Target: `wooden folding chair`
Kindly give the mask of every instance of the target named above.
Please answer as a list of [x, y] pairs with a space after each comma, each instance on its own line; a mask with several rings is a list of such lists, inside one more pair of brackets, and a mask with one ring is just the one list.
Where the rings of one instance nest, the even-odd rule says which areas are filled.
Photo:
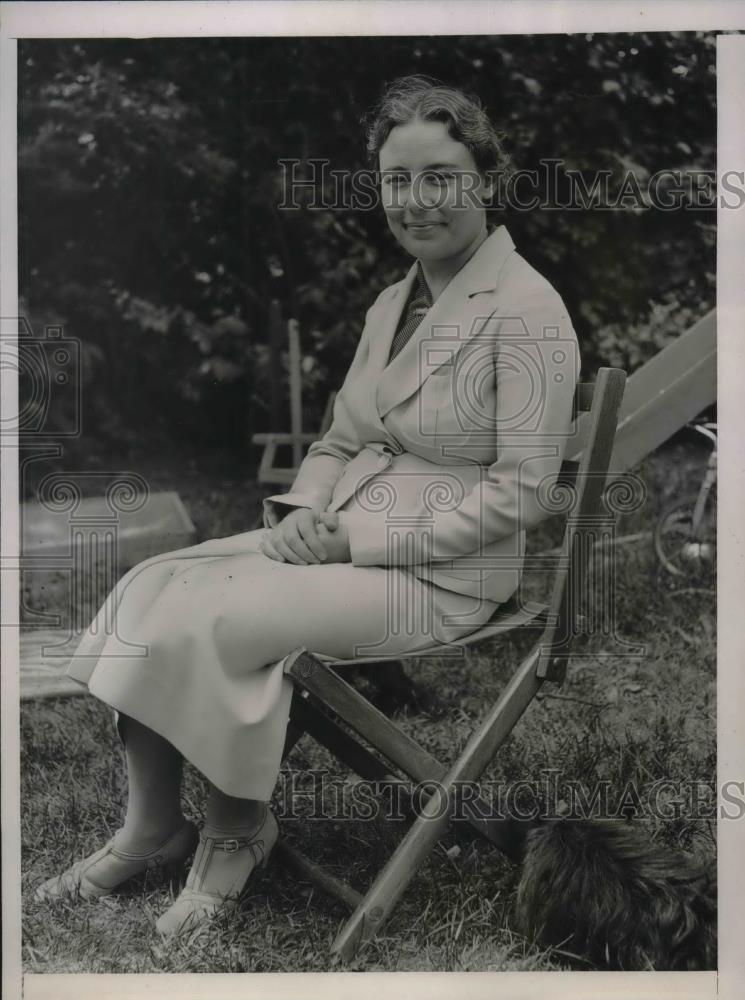
[[[592, 545], [600, 524], [608, 524], [609, 514], [603, 512], [603, 498], [626, 376], [623, 370], [600, 368], [595, 384], [579, 384], [575, 396], [575, 413], [584, 423], [582, 456], [564, 462], [558, 482], [573, 489], [574, 502], [566, 520], [563, 546], [548, 606], [533, 602], [501, 604], [488, 624], [457, 642], [468, 646], [483, 638], [532, 627], [540, 636], [454, 763], [446, 767], [340, 677], [339, 667], [396, 660], [398, 656], [336, 660], [299, 649], [288, 658], [286, 668], [295, 685], [285, 751], [285, 757], [303, 733], [308, 733], [363, 778], [374, 782], [395, 782], [394, 767], [416, 782], [432, 781], [434, 789], [397, 847], [364, 896], [282, 841], [279, 852], [305, 875], [354, 910], [333, 943], [332, 954], [349, 960], [362, 942], [378, 933], [404, 891], [448, 826], [459, 784], [478, 781], [498, 750], [545, 681], [563, 682], [577, 627], [579, 595], [583, 593]], [[502, 850], [507, 842], [505, 821], [487, 819], [490, 807], [474, 798], [466, 818], [472, 828]], [[434, 646], [406, 657], [424, 658], [441, 655], [443, 647]], [[386, 764], [347, 731], [352, 730], [390, 763]]]

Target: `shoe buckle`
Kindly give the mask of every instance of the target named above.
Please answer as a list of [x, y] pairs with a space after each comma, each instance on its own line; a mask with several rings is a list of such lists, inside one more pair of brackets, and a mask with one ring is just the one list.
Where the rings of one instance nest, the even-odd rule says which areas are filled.
[[233, 853], [239, 850], [241, 845], [240, 841], [236, 839], [230, 839], [222, 842], [220, 846], [225, 852], [229, 853]]

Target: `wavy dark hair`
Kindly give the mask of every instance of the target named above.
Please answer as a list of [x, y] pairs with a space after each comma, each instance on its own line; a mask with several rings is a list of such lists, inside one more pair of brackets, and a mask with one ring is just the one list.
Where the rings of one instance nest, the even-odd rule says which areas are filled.
[[367, 151], [371, 168], [376, 169], [380, 150], [394, 127], [417, 120], [444, 122], [452, 138], [460, 142], [469, 149], [482, 176], [493, 179], [508, 177], [512, 171], [512, 161], [502, 145], [503, 136], [495, 129], [478, 97], [424, 75], [411, 75], [397, 79], [387, 86], [376, 108], [366, 119], [367, 133]]

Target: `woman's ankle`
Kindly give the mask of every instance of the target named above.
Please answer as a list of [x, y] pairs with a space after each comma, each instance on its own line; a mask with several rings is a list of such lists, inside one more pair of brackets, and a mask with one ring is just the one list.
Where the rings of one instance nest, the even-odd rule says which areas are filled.
[[208, 799], [205, 816], [205, 831], [214, 836], [246, 835], [259, 828], [264, 821], [268, 807], [266, 801], [243, 799], [225, 795], [212, 785]]
[[185, 817], [181, 813], [165, 817], [160, 817], [155, 821], [145, 823], [139, 822], [137, 824], [125, 822], [121, 829], [116, 833], [116, 846], [121, 850], [135, 854], [144, 854], [154, 850], [160, 846], [182, 828], [185, 822]]
[[235, 837], [243, 838], [252, 836], [264, 825], [268, 809], [267, 804], [261, 803], [257, 810], [246, 813], [240, 820], [236, 819], [230, 823], [222, 823], [218, 824], [205, 820], [202, 829], [204, 835], [219, 839]]

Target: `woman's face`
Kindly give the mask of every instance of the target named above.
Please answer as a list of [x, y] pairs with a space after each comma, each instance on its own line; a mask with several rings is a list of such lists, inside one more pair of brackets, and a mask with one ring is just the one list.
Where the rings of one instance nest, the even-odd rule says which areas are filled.
[[486, 227], [485, 213], [482, 200], [492, 192], [480, 174], [470, 150], [451, 136], [443, 122], [416, 120], [393, 128], [379, 153], [382, 199], [389, 227], [398, 241], [410, 254], [423, 260], [440, 261], [460, 255], [483, 237]]

